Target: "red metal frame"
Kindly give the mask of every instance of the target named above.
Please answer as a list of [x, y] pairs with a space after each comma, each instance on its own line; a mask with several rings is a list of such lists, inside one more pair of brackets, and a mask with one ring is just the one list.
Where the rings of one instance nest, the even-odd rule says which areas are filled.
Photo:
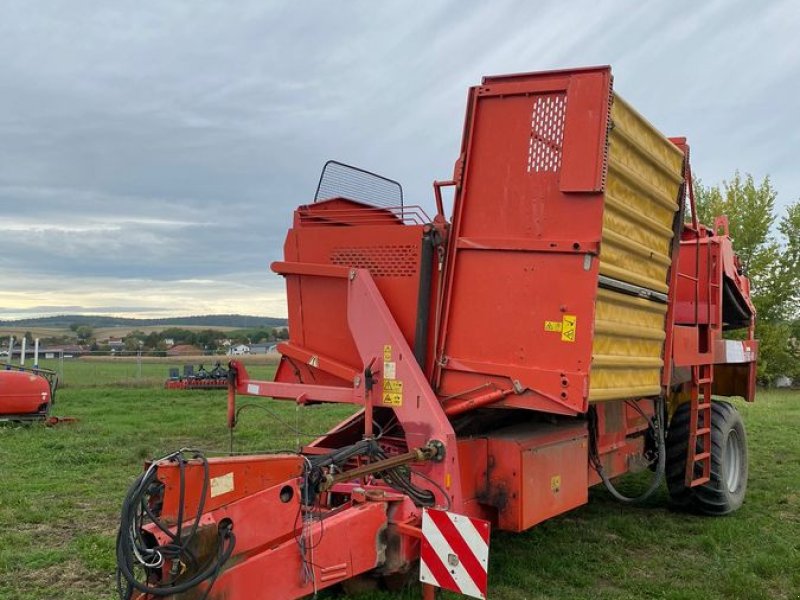
[[[437, 442], [442, 445], [440, 458], [413, 463], [412, 482], [433, 492], [437, 506], [489, 521], [500, 530], [521, 531], [587, 501], [587, 488], [601, 481], [589, 461], [588, 388], [603, 211], [606, 139], [611, 91], [610, 68], [598, 68], [486, 78], [469, 92], [462, 147], [452, 180], [433, 183], [438, 215], [430, 224], [416, 208], [378, 208], [339, 198], [297, 208], [284, 248], [285, 261], [273, 263], [272, 270], [286, 278], [291, 339], [279, 345], [282, 358], [273, 382], [251, 379], [244, 365], [234, 360], [228, 394], [228, 425], [235, 428], [237, 395], [358, 405], [362, 410], [304, 448], [305, 457], [331, 452], [382, 431], [381, 448], [390, 457]], [[208, 497], [202, 535], [213, 536], [222, 519], [232, 519], [238, 539], [234, 553], [208, 598], [297, 598], [369, 571], [381, 576], [407, 572], [419, 553], [421, 508], [373, 475], [360, 476], [322, 492], [315, 506], [300, 505], [304, 457], [288, 455], [211, 460], [212, 478], [224, 477], [225, 491]], [[694, 440], [707, 434], [706, 402], [712, 389], [753, 397], [757, 348], [751, 319], [747, 341], [733, 343], [722, 338], [723, 286], [731, 281], [751, 309], [748, 280], [740, 273], [723, 220], [711, 231], [698, 224], [691, 193], [692, 226], [682, 224], [683, 212], [678, 213], [669, 284], [663, 378], [664, 396], [692, 398]], [[552, 93], [567, 99], [560, 170], [533, 174], [537, 189], [546, 195], [548, 214], [534, 214], [529, 180], [508, 178], [504, 167], [529, 151], [513, 132], [530, 127], [532, 96]], [[655, 408], [651, 398], [596, 403], [596, 453], [609, 478], [634, 470], [645, 451], [645, 433]], [[539, 322], [572, 313], [585, 328], [573, 343], [532, 344], [521, 323]], [[176, 467], [158, 464], [158, 478], [165, 484], [164, 515], [176, 515]], [[198, 465], [190, 465], [185, 505], [197, 506], [200, 483]], [[452, 225], [444, 219], [441, 186], [456, 186]], [[421, 248], [432, 231], [441, 239], [430, 264]], [[702, 451], [690, 457], [686, 481], [695, 485], [694, 463], [707, 460]], [[672, 139], [686, 157], [686, 188], [692, 189], [686, 140]], [[419, 304], [423, 279], [430, 275], [430, 306]], [[297, 537], [308, 536], [314, 555], [298, 550]], [[412, 347], [430, 351], [420, 365]], [[428, 316], [429, 331], [418, 325]]]
[[[491, 380], [498, 406], [515, 407], [571, 415], [587, 411], [588, 379], [591, 357], [591, 334], [579, 335], [573, 344], [561, 344], [557, 337], [542, 340], [519, 323], [540, 323], [572, 313], [582, 325], [592, 323], [599, 264], [597, 258], [602, 227], [603, 187], [611, 78], [608, 66], [589, 69], [484, 78], [483, 85], [470, 89], [461, 153], [454, 178], [457, 184], [444, 287], [435, 379], [436, 391], [444, 396], [456, 394]], [[560, 151], [560, 169], [549, 168], [539, 173], [527, 173], [517, 167], [512, 177], [501, 165], [517, 164], [529, 156], [528, 137], [518, 133], [531, 130], [531, 107], [537, 97], [563, 98], [563, 142]], [[491, 334], [487, 336], [475, 323], [491, 323]], [[546, 194], [542, 203], [530, 202], [531, 194]], [[496, 190], [503, 190], [502, 210], [498, 208]], [[547, 201], [547, 214], [532, 212]]]
[[[347, 280], [346, 312], [349, 329], [362, 362], [365, 368], [383, 358], [387, 346], [391, 348], [393, 361], [396, 365], [396, 380], [403, 381], [403, 402], [399, 405], [390, 405], [404, 431], [407, 448], [422, 447], [433, 439], [443, 444], [446, 459], [441, 462], [433, 462], [419, 468], [424, 474], [440, 482], [448, 492], [448, 498], [441, 498], [437, 489], [437, 501], [458, 511], [463, 505], [455, 433], [444, 409], [415, 359], [411, 349], [368, 270], [333, 267], [316, 269], [309, 265], [296, 266], [277, 262], [272, 269], [288, 277], [323, 278], [338, 278]], [[296, 400], [301, 403], [313, 401], [350, 403], [363, 406], [368, 416], [375, 407], [386, 407], [380, 392], [383, 388], [384, 376], [378, 373], [374, 388], [367, 389], [366, 376], [355, 376], [351, 387], [327, 386], [250, 380], [244, 366], [234, 360], [230, 365], [237, 373], [235, 391], [239, 394]], [[368, 436], [374, 434], [370, 418], [365, 418]], [[235, 402], [235, 394], [229, 394], [229, 402]], [[229, 415], [235, 410], [229, 404]], [[322, 368], [325, 363], [318, 363], [318, 368]]]
[[165, 383], [165, 389], [178, 389], [182, 390], [191, 389], [226, 389], [228, 386], [227, 378], [218, 378], [214, 379], [210, 378], [204, 379], [168, 379]]

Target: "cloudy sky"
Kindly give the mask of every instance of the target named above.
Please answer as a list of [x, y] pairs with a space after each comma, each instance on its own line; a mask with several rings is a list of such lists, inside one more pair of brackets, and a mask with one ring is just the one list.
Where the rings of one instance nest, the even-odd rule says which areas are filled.
[[284, 317], [283, 281], [268, 271], [269, 262], [278, 258], [293, 206], [312, 199], [319, 171], [329, 157], [356, 164], [401, 180], [408, 202], [431, 206], [431, 180], [449, 177], [458, 149], [467, 87], [480, 82], [481, 75], [599, 64], [613, 65], [616, 89], [668, 135], [687, 135], [692, 145], [694, 169], [706, 183], [720, 182], [738, 168], [760, 177], [771, 174], [783, 205], [800, 197], [800, 99], [800, 9], [795, 1], [642, 2], [638, 0], [610, 2], [303, 2], [225, 1], [112, 2], [3, 0], [0, 11], [0, 319], [70, 312], [157, 316], [236, 312]]

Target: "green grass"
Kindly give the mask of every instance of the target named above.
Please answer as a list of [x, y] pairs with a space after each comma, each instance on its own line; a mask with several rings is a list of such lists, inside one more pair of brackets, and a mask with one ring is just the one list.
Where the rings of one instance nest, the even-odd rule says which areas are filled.
[[[61, 361], [54, 359], [45, 359], [40, 361], [40, 367], [56, 371], [59, 375], [60, 384], [62, 389], [77, 387], [109, 387], [113, 386], [132, 387], [159, 387], [168, 377], [170, 368], [178, 368], [182, 374], [184, 364], [192, 364], [196, 372], [200, 363], [196, 358], [144, 358], [140, 364], [128, 357], [120, 358], [103, 357], [99, 359], [85, 358], [74, 358]], [[274, 364], [245, 364], [251, 377], [268, 378], [274, 371]], [[220, 361], [224, 367], [230, 358], [225, 356], [209, 356], [201, 363], [210, 371], [216, 361]]]
[[[764, 392], [753, 405], [737, 404], [746, 419], [750, 446], [750, 477], [747, 503], [734, 516], [710, 519], [669, 510], [664, 489], [641, 507], [619, 506], [601, 487], [592, 489], [590, 504], [518, 535], [495, 533], [491, 543], [490, 597], [497, 600], [599, 598], [724, 599], [800, 598], [800, 392]], [[120, 502], [131, 480], [140, 472], [143, 460], [187, 445], [225, 452], [228, 447], [224, 391], [169, 391], [156, 387], [123, 388], [90, 381], [84, 387], [76, 383], [62, 390], [55, 414], [79, 417], [78, 423], [56, 427], [0, 427], [0, 600], [88, 600], [113, 598], [114, 538]], [[262, 411], [245, 411], [236, 436], [236, 450], [253, 451], [295, 447], [296, 437]], [[314, 432], [345, 417], [351, 407], [319, 406], [296, 409], [292, 403], [268, 402], [286, 420]], [[414, 592], [361, 596], [396, 600], [420, 597]], [[645, 484], [638, 475], [623, 482], [627, 490]], [[265, 378], [272, 367], [262, 367]]]

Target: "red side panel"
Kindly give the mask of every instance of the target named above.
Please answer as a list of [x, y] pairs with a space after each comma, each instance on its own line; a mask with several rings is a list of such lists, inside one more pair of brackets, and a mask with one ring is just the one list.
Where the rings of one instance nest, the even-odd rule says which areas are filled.
[[[423, 225], [406, 225], [389, 210], [382, 210], [338, 199], [301, 207], [296, 211], [294, 227], [289, 231], [284, 248], [285, 262], [293, 264], [326, 265], [368, 269], [408, 343], [413, 346], [417, 314]], [[290, 343], [281, 345], [280, 350], [285, 357], [277, 377], [278, 381], [303, 381], [323, 384], [352, 383], [353, 374], [362, 372], [363, 366], [347, 323], [347, 279], [288, 275], [286, 279], [290, 332]]]
[[[598, 265], [597, 256], [602, 227], [605, 142], [611, 81], [608, 67], [588, 70], [493, 78], [471, 92], [463, 143], [464, 165], [461, 186], [455, 201], [439, 352], [442, 365], [439, 375], [439, 395], [459, 394], [490, 381], [498, 388], [526, 388], [525, 394], [512, 394], [500, 404], [568, 414], [586, 410]], [[575, 336], [568, 341], [546, 329], [547, 323], [576, 318]]]

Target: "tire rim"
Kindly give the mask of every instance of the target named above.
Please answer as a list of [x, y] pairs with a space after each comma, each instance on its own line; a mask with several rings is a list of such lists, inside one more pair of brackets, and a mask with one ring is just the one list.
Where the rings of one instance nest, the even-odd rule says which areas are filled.
[[737, 432], [732, 429], [729, 433], [725, 444], [723, 468], [724, 470], [724, 481], [728, 491], [732, 493], [736, 491], [739, 485], [741, 473], [741, 442]]

